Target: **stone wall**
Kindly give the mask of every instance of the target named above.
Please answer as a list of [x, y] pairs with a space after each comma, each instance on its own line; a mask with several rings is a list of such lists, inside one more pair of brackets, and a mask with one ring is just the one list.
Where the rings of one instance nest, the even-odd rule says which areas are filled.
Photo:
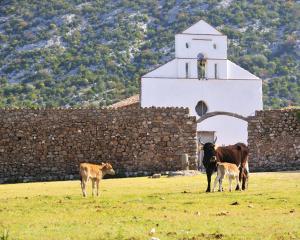
[[300, 170], [300, 110], [292, 109], [287, 110], [279, 110], [257, 111], [255, 116], [249, 118], [248, 131], [248, 143], [250, 152], [249, 159], [250, 170], [255, 171], [269, 171], [292, 170]]
[[196, 119], [188, 115], [188, 109], [180, 108], [127, 108], [121, 109], [57, 109], [21, 110], [14, 109], [0, 110], [0, 182], [7, 182], [68, 179], [78, 178], [79, 163], [84, 162], [111, 162], [119, 175], [145, 175], [162, 171], [182, 169], [180, 158], [182, 154], [187, 153], [190, 157], [190, 169], [196, 169]]

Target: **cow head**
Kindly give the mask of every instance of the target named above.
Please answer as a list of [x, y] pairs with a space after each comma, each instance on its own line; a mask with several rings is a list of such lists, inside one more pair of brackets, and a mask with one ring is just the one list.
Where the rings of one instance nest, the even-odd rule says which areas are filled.
[[204, 155], [204, 159], [202, 160], [209, 162], [215, 162], [217, 161], [216, 152], [216, 145], [213, 143], [205, 143], [203, 147]]
[[210, 163], [216, 163], [217, 159], [216, 155], [216, 151], [217, 147], [215, 143], [216, 143], [217, 138], [217, 136], [212, 144], [211, 142], [205, 143], [201, 142], [201, 138], [199, 141], [203, 146], [204, 155], [203, 160], [204, 166]]
[[115, 175], [115, 172], [111, 164], [107, 163], [103, 163], [102, 166], [102, 170], [105, 176], [107, 174], [110, 175]]
[[217, 139], [216, 137], [213, 143], [210, 142], [206, 143], [201, 142], [201, 138], [199, 141], [203, 146], [204, 155], [203, 158], [203, 164], [206, 169], [206, 170], [210, 169], [212, 170], [216, 168], [217, 156], [216, 147], [215, 143]]

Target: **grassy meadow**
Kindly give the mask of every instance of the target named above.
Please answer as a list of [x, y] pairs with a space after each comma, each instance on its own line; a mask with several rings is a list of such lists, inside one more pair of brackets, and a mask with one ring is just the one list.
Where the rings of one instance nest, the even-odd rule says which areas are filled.
[[[101, 182], [101, 194], [98, 198], [91, 196], [91, 186], [89, 186], [89, 195], [86, 199], [81, 196], [80, 181], [15, 184], [0, 185], [0, 239], [10, 240], [15, 239], [24, 239], [33, 240], [42, 239], [69, 240], [74, 239], [97, 240], [111, 239], [128, 240], [143, 240], [155, 237], [162, 240], [171, 239], [191, 240], [208, 239], [300, 239], [300, 173], [255, 173], [250, 176], [249, 190], [242, 192], [205, 193], [206, 185], [206, 175], [191, 177], [179, 177], [154, 179], [146, 178], [108, 179]], [[151, 237], [149, 231], [155, 227], [155, 232]], [[224, 184], [226, 191], [228, 187], [227, 178]]]

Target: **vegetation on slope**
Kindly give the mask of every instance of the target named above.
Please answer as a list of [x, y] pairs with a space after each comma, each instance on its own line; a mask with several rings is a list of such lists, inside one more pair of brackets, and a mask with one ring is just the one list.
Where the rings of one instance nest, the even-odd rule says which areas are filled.
[[283, 106], [300, 104], [300, 75], [299, 68], [300, 46], [299, 42], [300, 28], [300, 5], [298, 1], [248, 0], [235, 1], [229, 0], [211, 0], [207, 1], [199, 0], [121, 1], [95, 0], [88, 1], [74, 0], [37, 0], [33, 1], [1, 0], [0, 5], [0, 107], [9, 106], [25, 106], [29, 107], [44, 106], [106, 105], [137, 93], [139, 89], [139, 80], [142, 74], [174, 57], [174, 35], [202, 18], [229, 36], [229, 58], [260, 77], [264, 80], [264, 107], [278, 108]]

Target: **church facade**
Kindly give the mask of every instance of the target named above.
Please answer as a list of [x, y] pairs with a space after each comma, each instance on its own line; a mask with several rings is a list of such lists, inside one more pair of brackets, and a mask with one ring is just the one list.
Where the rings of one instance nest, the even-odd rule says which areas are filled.
[[[175, 35], [175, 58], [167, 63], [144, 75], [141, 79], [141, 86], [140, 99], [141, 107], [188, 107], [190, 110], [190, 114], [196, 116], [198, 119], [206, 113], [217, 111], [221, 111], [233, 113], [241, 115], [245, 117], [254, 115], [256, 110], [260, 110], [263, 108], [262, 97], [262, 80], [236, 64], [227, 59], [227, 37], [205, 22], [201, 20], [181, 33]], [[217, 144], [233, 144], [237, 142], [242, 142], [247, 143], [247, 122], [230, 116], [219, 115], [207, 119], [197, 125], [198, 137], [203, 141], [213, 141], [217, 136]]]

